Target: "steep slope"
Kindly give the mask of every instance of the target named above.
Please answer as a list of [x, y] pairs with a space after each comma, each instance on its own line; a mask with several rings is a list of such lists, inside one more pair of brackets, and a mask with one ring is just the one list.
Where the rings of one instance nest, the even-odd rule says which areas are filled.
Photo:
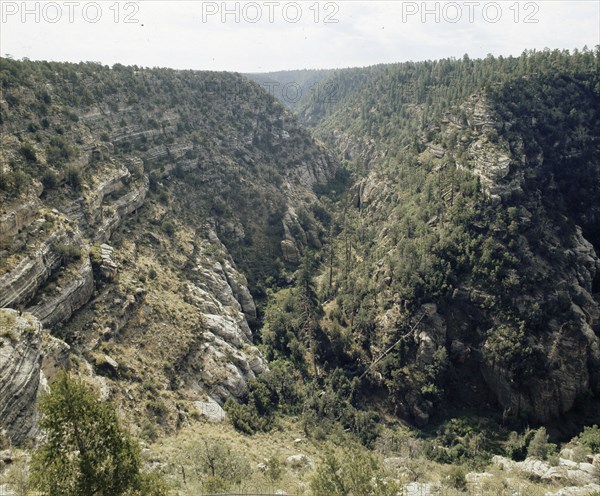
[[358, 81], [341, 101], [327, 108], [309, 101], [302, 112], [308, 122], [316, 123], [315, 134], [338, 148], [341, 159], [356, 175], [348, 205], [338, 217], [331, 256], [325, 256], [327, 270], [321, 281], [328, 299], [322, 325], [338, 353], [327, 360], [364, 379], [363, 388], [367, 398], [384, 392], [390, 399], [381, 406], [424, 426], [433, 414], [454, 407], [497, 408], [507, 416], [543, 423], [570, 410], [578, 398], [600, 394], [600, 338], [598, 213], [600, 193], [600, 137], [598, 53], [586, 51], [571, 54], [559, 51], [531, 52], [517, 58], [410, 63], [337, 73], [332, 77], [341, 87], [345, 81]]
[[[0, 161], [0, 306], [26, 310], [56, 336], [70, 343], [73, 368], [95, 381], [105, 397], [115, 397], [127, 412], [135, 412], [139, 424], [147, 415], [167, 426], [179, 425], [191, 415], [202, 414], [195, 406], [208, 395], [220, 402], [243, 393], [248, 379], [265, 370], [266, 363], [253, 343], [251, 327], [256, 325], [257, 309], [248, 287], [260, 298], [267, 278], [275, 281], [286, 264], [297, 264], [303, 246], [320, 244], [321, 226], [311, 212], [317, 201], [312, 187], [325, 184], [335, 173], [337, 163], [298, 126], [295, 118], [258, 86], [235, 74], [190, 72], [117, 66], [110, 68], [95, 64], [65, 64], [0, 60], [2, 91]], [[22, 433], [7, 416], [1, 417], [11, 431]], [[3, 385], [14, 379], [3, 376]]]

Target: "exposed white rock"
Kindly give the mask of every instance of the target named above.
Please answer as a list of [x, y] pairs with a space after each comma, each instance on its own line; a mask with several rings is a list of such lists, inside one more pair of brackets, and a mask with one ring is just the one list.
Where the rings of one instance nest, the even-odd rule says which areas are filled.
[[550, 491], [545, 493], [545, 496], [588, 496], [596, 493], [600, 491], [600, 484], [589, 484], [583, 487], [579, 486], [571, 486], [563, 488], [555, 492]]
[[284, 260], [290, 263], [299, 263], [300, 259], [300, 253], [294, 241], [287, 239], [281, 241], [281, 248]]
[[118, 270], [118, 265], [114, 258], [114, 248], [107, 244], [105, 243], [100, 245], [100, 252], [101, 262], [99, 268], [102, 278], [107, 281], [114, 281]]
[[411, 482], [403, 487], [403, 495], [408, 496], [431, 496], [435, 493], [433, 491], [437, 488], [433, 485], [429, 483]]
[[526, 460], [517, 463], [518, 468], [529, 475], [541, 478], [545, 476], [549, 472], [552, 467], [547, 463], [543, 461], [531, 458], [527, 458]]
[[200, 371], [199, 378], [206, 391], [221, 404], [230, 396], [240, 397], [246, 392], [248, 381], [267, 369], [266, 362], [258, 350], [252, 343], [248, 317], [256, 318], [256, 308], [247, 287], [245, 278], [238, 272], [223, 246], [214, 232], [209, 232], [210, 244], [223, 254], [222, 261], [216, 261], [210, 256], [199, 256], [190, 278], [192, 282], [186, 285], [185, 300], [201, 310], [205, 328], [201, 344], [196, 352], [187, 359], [191, 363], [198, 364]]
[[206, 400], [202, 401], [194, 401], [195, 405], [199, 413], [203, 416], [210, 422], [215, 423], [219, 423], [225, 421], [226, 413], [219, 403], [209, 396]]
[[588, 463], [579, 463], [560, 457], [558, 466], [551, 466], [547, 463], [533, 458], [528, 458], [521, 462], [515, 462], [499, 455], [492, 458], [492, 463], [503, 468], [505, 471], [509, 472], [517, 470], [529, 476], [548, 481], [558, 481], [562, 482], [567, 481], [581, 485], [593, 483], [599, 480], [600, 472], [596, 467]]

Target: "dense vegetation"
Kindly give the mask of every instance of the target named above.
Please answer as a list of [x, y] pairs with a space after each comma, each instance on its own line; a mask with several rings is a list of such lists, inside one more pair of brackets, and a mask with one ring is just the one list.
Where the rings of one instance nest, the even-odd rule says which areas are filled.
[[[525, 395], [558, 366], [544, 343], [553, 332], [578, 335], [589, 323], [577, 309], [591, 302], [590, 293], [599, 289], [597, 276], [584, 294], [573, 272], [576, 225], [581, 226], [584, 237], [598, 249], [598, 221], [600, 174], [597, 161], [600, 131], [600, 80], [598, 76], [598, 53], [586, 49], [569, 54], [565, 51], [526, 52], [520, 57], [448, 60], [336, 71], [325, 81], [340, 89], [336, 101], [324, 103], [317, 94], [304, 100], [298, 111], [319, 137], [337, 147], [355, 183], [343, 197], [331, 192], [322, 198], [330, 216], [328, 244], [315, 255], [307, 254], [291, 286], [273, 294], [265, 314], [261, 338], [270, 359], [286, 360], [304, 375], [306, 392], [318, 391], [319, 400], [306, 400], [302, 410], [309, 421], [316, 408], [316, 418], [334, 420], [369, 444], [376, 435], [371, 432], [382, 409], [424, 425], [433, 413], [437, 422], [464, 407], [502, 419], [536, 421], [536, 414], [526, 407], [521, 411], [509, 401], [500, 412], [482, 374], [501, 369]], [[509, 171], [492, 180], [485, 168], [496, 166], [506, 156], [511, 163]], [[258, 391], [271, 388], [266, 377], [250, 392], [248, 408], [255, 408]], [[425, 347], [418, 333], [429, 327], [432, 344]], [[556, 292], [556, 281], [563, 279], [563, 289]], [[307, 266], [313, 264], [313, 275], [307, 278]]]

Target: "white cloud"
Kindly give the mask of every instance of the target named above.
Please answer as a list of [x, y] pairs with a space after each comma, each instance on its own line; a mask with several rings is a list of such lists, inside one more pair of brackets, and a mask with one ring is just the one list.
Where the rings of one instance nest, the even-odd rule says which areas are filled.
[[[34, 59], [78, 61], [82, 60], [194, 69], [233, 70], [243, 72], [313, 67], [318, 68], [361, 66], [384, 62], [430, 59], [452, 56], [460, 57], [466, 52], [472, 57], [483, 57], [488, 54], [518, 55], [524, 48], [578, 48], [600, 44], [600, 3], [596, 1], [479, 1], [477, 5], [464, 1], [449, 2], [351, 1], [291, 2], [280, 0], [277, 5], [260, 0], [222, 3], [196, 1], [80, 2], [72, 7], [73, 18], [69, 20], [69, 2], [12, 2], [3, 0], [0, 39], [1, 53]], [[255, 16], [260, 9], [263, 18], [252, 24], [243, 19]], [[301, 19], [295, 23], [289, 22], [298, 12], [296, 6], [300, 6]], [[100, 7], [101, 18], [95, 23], [91, 23], [97, 12], [96, 5]], [[47, 22], [56, 18], [57, 6], [63, 14], [55, 23]], [[460, 10], [462, 17], [457, 23], [451, 22]], [[138, 23], [124, 23], [127, 14]], [[338, 23], [324, 23], [326, 15]], [[525, 22], [527, 14], [538, 23]], [[23, 19], [23, 4], [30, 12]], [[34, 12], [37, 8], [39, 18], [36, 23]], [[202, 16], [216, 9], [215, 15]], [[273, 17], [273, 24], [268, 21], [269, 12]], [[236, 3], [239, 19], [235, 20]], [[223, 5], [231, 12], [224, 14]]]

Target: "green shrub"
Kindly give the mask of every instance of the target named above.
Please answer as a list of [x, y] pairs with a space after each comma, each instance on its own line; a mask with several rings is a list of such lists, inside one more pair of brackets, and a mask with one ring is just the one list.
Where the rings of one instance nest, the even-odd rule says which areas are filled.
[[82, 250], [80, 246], [74, 244], [58, 243], [53, 246], [53, 247], [56, 252], [62, 257], [65, 262], [70, 262], [75, 261], [81, 259], [82, 254]]
[[154, 396], [148, 403], [147, 406], [148, 410], [157, 418], [158, 422], [163, 422], [168, 414], [168, 409], [166, 405], [162, 399], [158, 396]]
[[340, 457], [328, 451], [321, 459], [310, 482], [310, 487], [314, 496], [343, 496], [354, 495], [377, 496], [390, 496], [400, 494], [401, 489], [400, 485], [388, 480], [384, 480], [381, 470], [376, 458], [360, 449], [348, 449]]
[[24, 191], [25, 187], [29, 184], [30, 180], [29, 176], [23, 172], [19, 170], [12, 172], [5, 172], [7, 173], [0, 172], [0, 190], [5, 191], [17, 195]]
[[466, 489], [467, 483], [466, 477], [466, 473], [463, 467], [456, 465], [452, 465], [448, 470], [446, 474], [446, 484], [451, 488], [455, 489], [462, 490]]
[[46, 171], [43, 175], [41, 180], [45, 190], [54, 189], [58, 184], [58, 176], [52, 171]]
[[0, 191], [5, 191], [9, 189], [11, 181], [10, 180], [9, 174], [2, 172], [0, 172]]
[[541, 460], [546, 460], [551, 455], [556, 452], [556, 445], [548, 442], [549, 441], [549, 437], [546, 431], [545, 427], [540, 427], [535, 433], [529, 444], [527, 451], [527, 455], [530, 457], [537, 458]]
[[75, 190], [78, 190], [81, 186], [81, 176], [80, 172], [77, 168], [73, 167], [69, 167], [65, 172], [65, 182]]
[[170, 494], [169, 486], [161, 475], [155, 472], [151, 472], [149, 473], [140, 473], [136, 482], [135, 487], [132, 493], [132, 496], [168, 496]]
[[79, 154], [79, 150], [71, 144], [62, 136], [55, 136], [50, 139], [49, 144], [46, 149], [46, 153], [47, 161], [53, 165], [61, 164], [75, 157]]
[[158, 431], [155, 425], [152, 421], [147, 418], [144, 418], [141, 425], [141, 437], [151, 443], [155, 441], [158, 437]]
[[224, 409], [228, 414], [234, 428], [237, 430], [247, 434], [253, 434], [259, 431], [268, 431], [272, 424], [272, 418], [261, 415], [258, 411], [255, 404], [241, 404], [229, 397], [224, 406]]
[[48, 496], [84, 496], [94, 494], [124, 495], [137, 486], [141, 462], [138, 447], [122, 427], [111, 404], [100, 402], [90, 388], [81, 382], [73, 380], [65, 373], [59, 373], [51, 388], [51, 393], [43, 397], [40, 405], [41, 417], [40, 426], [47, 434], [46, 440], [34, 454], [31, 465], [32, 485]]
[[207, 438], [196, 448], [192, 454], [193, 460], [195, 465], [204, 476], [202, 480], [204, 492], [226, 492], [232, 485], [239, 484], [251, 474], [251, 470], [249, 462], [243, 454], [233, 449], [225, 440], [216, 438]]
[[283, 464], [278, 456], [272, 456], [267, 462], [267, 468], [265, 474], [268, 479], [273, 483], [275, 483], [281, 480], [284, 470]]
[[521, 461], [525, 459], [527, 455], [527, 447], [535, 432], [528, 430], [525, 434], [521, 435], [514, 431], [510, 433], [508, 439], [505, 444], [504, 449], [505, 452], [508, 457], [516, 461]]
[[600, 429], [597, 424], [590, 427], [587, 425], [577, 439], [580, 444], [587, 447], [591, 450], [593, 454], [600, 454]]
[[22, 156], [29, 162], [34, 163], [37, 161], [37, 157], [35, 149], [30, 145], [30, 144], [26, 143], [22, 145], [21, 146], [19, 150]]
[[248, 383], [248, 392], [242, 403], [237, 403], [234, 399], [229, 399], [224, 406], [234, 426], [238, 430], [250, 434], [260, 431], [267, 431], [273, 427], [275, 415], [278, 410], [292, 413], [301, 402], [302, 394], [299, 382], [301, 380], [291, 363], [283, 360], [271, 362], [271, 369]]
[[165, 220], [161, 225], [161, 229], [162, 229], [164, 233], [171, 237], [175, 234], [175, 228], [174, 224], [170, 221], [169, 220]]

